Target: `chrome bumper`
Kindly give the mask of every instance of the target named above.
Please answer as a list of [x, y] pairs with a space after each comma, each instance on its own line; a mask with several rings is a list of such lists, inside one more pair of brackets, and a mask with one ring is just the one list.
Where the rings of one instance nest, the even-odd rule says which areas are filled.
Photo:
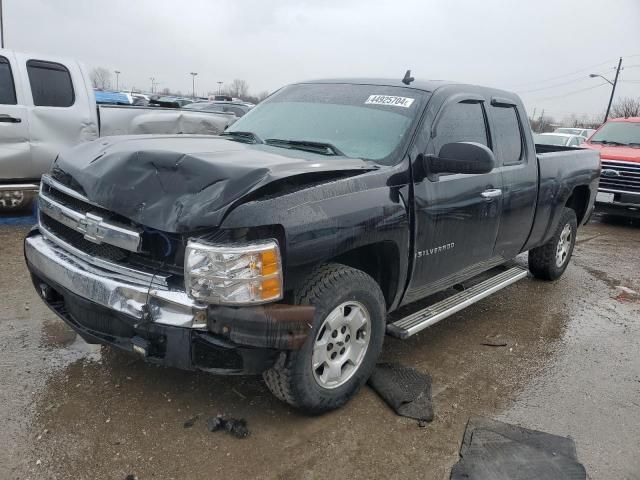
[[128, 315], [142, 321], [146, 309], [149, 313], [151, 321], [157, 324], [190, 328], [206, 328], [207, 309], [205, 305], [195, 302], [183, 291], [145, 287], [138, 282], [128, 282], [120, 277], [114, 278], [109, 272], [90, 265], [37, 233], [25, 239], [25, 256], [30, 269], [45, 282], [49, 281], [74, 293], [85, 299], [118, 312]]
[[18, 184], [0, 185], [0, 210], [16, 210], [32, 204], [32, 201], [37, 197], [39, 189], [39, 184], [28, 183], [26, 184]]

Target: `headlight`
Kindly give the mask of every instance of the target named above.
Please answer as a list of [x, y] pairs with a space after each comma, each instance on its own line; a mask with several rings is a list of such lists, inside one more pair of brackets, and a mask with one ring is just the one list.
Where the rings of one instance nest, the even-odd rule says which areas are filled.
[[231, 305], [256, 304], [280, 300], [282, 296], [282, 276], [280, 252], [276, 241], [272, 240], [240, 245], [212, 245], [189, 239], [185, 254], [185, 285], [187, 293], [194, 299], [210, 303]]

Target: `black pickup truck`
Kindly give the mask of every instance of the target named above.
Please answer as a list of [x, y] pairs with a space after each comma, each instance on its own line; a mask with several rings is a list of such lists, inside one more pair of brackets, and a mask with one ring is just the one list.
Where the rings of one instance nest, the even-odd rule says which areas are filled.
[[299, 83], [282, 88], [217, 137], [178, 135], [103, 138], [62, 153], [42, 180], [39, 201], [39, 223], [25, 239], [25, 257], [36, 288], [47, 305], [87, 341], [119, 347], [166, 366], [224, 374], [262, 374], [270, 390], [281, 399], [305, 411], [317, 413], [342, 406], [367, 380], [381, 351], [385, 333], [404, 338], [528, 275], [527, 268], [512, 259], [528, 250], [528, 269], [537, 279], [554, 280], [562, 275], [571, 257], [578, 226], [588, 221], [599, 183], [599, 155], [596, 151], [535, 145], [521, 100], [512, 93], [483, 87], [442, 82], [404, 80], [334, 80]]

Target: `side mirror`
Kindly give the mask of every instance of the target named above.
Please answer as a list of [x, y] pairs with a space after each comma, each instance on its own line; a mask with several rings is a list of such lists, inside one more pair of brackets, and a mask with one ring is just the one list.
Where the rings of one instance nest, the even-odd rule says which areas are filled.
[[456, 142], [446, 144], [441, 148], [437, 157], [433, 156], [428, 157], [428, 172], [432, 174], [446, 173], [473, 174], [483, 174], [491, 172], [495, 167], [496, 161], [492, 151], [487, 147], [479, 143], [471, 142]]

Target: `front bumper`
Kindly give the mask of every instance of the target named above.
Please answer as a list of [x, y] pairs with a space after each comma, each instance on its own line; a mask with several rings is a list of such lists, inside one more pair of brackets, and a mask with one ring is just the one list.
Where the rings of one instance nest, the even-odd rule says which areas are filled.
[[259, 373], [270, 367], [275, 360], [278, 350], [236, 344], [223, 336], [213, 334], [207, 330], [207, 306], [194, 302], [185, 292], [142, 285], [96, 267], [71, 254], [66, 250], [45, 238], [36, 229], [25, 240], [25, 258], [36, 288], [47, 305], [87, 341], [111, 345], [144, 356], [147, 361], [189, 370], [203, 370], [223, 374], [244, 374]]
[[632, 192], [619, 192], [611, 190], [600, 190], [596, 198], [596, 211], [600, 213], [630, 217], [635, 218], [640, 218], [640, 194]]
[[0, 184], [0, 211], [7, 212], [26, 209], [30, 208], [38, 194], [39, 186], [37, 183], [24, 183], [20, 184]]

